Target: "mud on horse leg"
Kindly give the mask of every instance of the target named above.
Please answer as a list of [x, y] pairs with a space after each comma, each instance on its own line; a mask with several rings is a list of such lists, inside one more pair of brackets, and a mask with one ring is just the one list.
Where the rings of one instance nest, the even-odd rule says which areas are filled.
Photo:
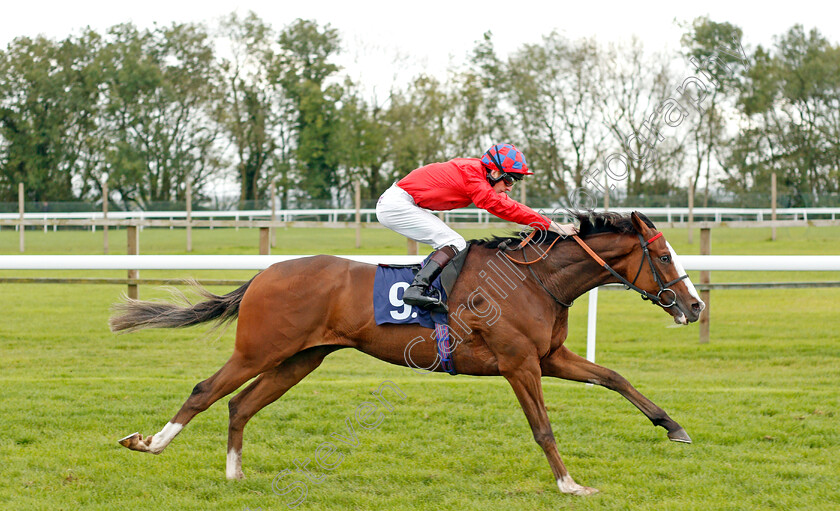
[[655, 426], [660, 426], [666, 429], [669, 439], [676, 442], [691, 443], [691, 439], [682, 427], [675, 421], [669, 417], [667, 413], [639, 392], [623, 377], [615, 371], [593, 363], [561, 346], [542, 361], [542, 375], [569, 380], [596, 384], [616, 391], [628, 400], [647, 416]]

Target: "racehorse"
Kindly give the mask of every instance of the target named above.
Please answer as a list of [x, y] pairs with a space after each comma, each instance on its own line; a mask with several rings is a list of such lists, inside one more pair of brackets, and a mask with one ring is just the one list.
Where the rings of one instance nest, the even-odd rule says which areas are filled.
[[[590, 362], [566, 349], [568, 309], [574, 299], [591, 289], [607, 283], [623, 283], [668, 312], [680, 325], [696, 321], [705, 307], [670, 246], [645, 216], [635, 212], [628, 216], [611, 213], [577, 212], [579, 235], [573, 240], [540, 230], [542, 238], [498, 237], [473, 242], [448, 301], [451, 322], [464, 326], [452, 357], [459, 374], [506, 377], [526, 416], [537, 444], [543, 449], [561, 492], [584, 496], [598, 491], [575, 483], [558, 453], [543, 397], [540, 377], [547, 376], [601, 385], [622, 394], [657, 426], [664, 427], [671, 441], [691, 443], [684, 429], [616, 372]], [[375, 325], [371, 298], [376, 266], [323, 255], [274, 264], [238, 289], [222, 297], [202, 290], [207, 301], [184, 305], [131, 300], [117, 305], [110, 323], [113, 331], [160, 327], [184, 327], [212, 320], [220, 323], [238, 318], [234, 353], [213, 376], [197, 384], [183, 406], [159, 433], [145, 438], [137, 432], [120, 440], [121, 445], [137, 451], [159, 454], [193, 417], [256, 376], [254, 381], [229, 401], [229, 427], [226, 474], [229, 479], [242, 479], [241, 459], [244, 426], [254, 414], [280, 397], [321, 364], [325, 357], [340, 348], [353, 348], [390, 363], [441, 371], [435, 342], [411, 342], [431, 331], [418, 325]], [[496, 270], [494, 279], [487, 277], [489, 270]]]

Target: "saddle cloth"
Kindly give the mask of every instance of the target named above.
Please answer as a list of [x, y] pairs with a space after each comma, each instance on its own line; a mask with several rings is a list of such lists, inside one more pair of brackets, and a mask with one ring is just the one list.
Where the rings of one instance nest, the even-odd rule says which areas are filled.
[[[402, 300], [402, 296], [413, 280], [415, 273], [415, 267], [396, 267], [380, 265], [376, 271], [373, 291], [374, 313], [376, 324], [418, 324], [427, 328], [435, 328], [435, 322], [431, 317], [430, 311], [422, 308], [405, 304]], [[438, 277], [431, 286], [445, 298], [445, 293]]]
[[[434, 313], [422, 308], [408, 305], [403, 303], [402, 296], [413, 280], [416, 272], [420, 269], [422, 265], [379, 265], [376, 271], [373, 292], [373, 300], [375, 320], [377, 325], [386, 324], [418, 324], [427, 328], [435, 328], [435, 324], [447, 324], [448, 320], [445, 313]], [[460, 252], [446, 265], [438, 278], [433, 282], [432, 287], [439, 292], [444, 303], [452, 289], [469, 250], [469, 246]]]

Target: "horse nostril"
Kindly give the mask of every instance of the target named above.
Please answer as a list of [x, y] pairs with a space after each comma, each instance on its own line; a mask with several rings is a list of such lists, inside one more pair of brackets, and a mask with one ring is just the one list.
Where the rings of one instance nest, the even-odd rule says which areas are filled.
[[692, 311], [698, 313], [702, 312], [705, 308], [705, 304], [701, 301], [702, 302], [695, 302], [691, 304]]

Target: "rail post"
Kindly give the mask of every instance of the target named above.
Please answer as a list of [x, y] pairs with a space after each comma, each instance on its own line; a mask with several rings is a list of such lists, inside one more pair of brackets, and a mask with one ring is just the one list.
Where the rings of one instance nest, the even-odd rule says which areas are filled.
[[418, 242], [414, 240], [407, 238], [407, 255], [418, 255], [419, 251], [418, 246]]
[[595, 363], [596, 347], [597, 310], [598, 294], [598, 289], [597, 287], [590, 290], [588, 294], [588, 310], [587, 343], [587, 350], [586, 359], [591, 362]]
[[777, 219], [777, 177], [775, 172], [771, 176], [771, 221], [775, 223], [771, 226], [771, 240], [776, 241], [777, 234], [776, 229], [775, 222]]
[[609, 194], [610, 188], [609, 190], [608, 172], [604, 172], [604, 188], [603, 203], [604, 211], [607, 212], [609, 211]]
[[694, 188], [690, 185], [688, 191], [688, 212], [687, 216], [688, 236], [688, 243], [693, 245], [693, 219], [694, 197]]
[[[706, 305], [705, 309], [701, 314], [699, 322], [699, 343], [704, 344], [710, 342], [710, 290], [706, 289], [700, 292], [701, 298]], [[711, 255], [711, 229], [708, 227], [702, 227], [700, 231], [700, 251], [701, 255]], [[700, 284], [710, 284], [710, 271], [700, 271]]]
[[355, 219], [356, 241], [356, 248], [361, 248], [361, 215], [360, 211], [361, 207], [361, 186], [360, 181], [357, 180], [355, 183]]
[[[139, 255], [139, 242], [138, 227], [135, 225], [127, 225], [127, 255]], [[139, 299], [139, 289], [138, 284], [129, 282], [127, 292], [128, 297], [132, 299]], [[139, 270], [127, 270], [127, 278], [130, 280], [135, 280], [139, 278]]]
[[[271, 221], [274, 222], [276, 221], [276, 180], [272, 179], [270, 186], [271, 213]], [[270, 247], [276, 247], [276, 228], [271, 226], [270, 231]]]
[[270, 255], [270, 228], [266, 227], [259, 227], [259, 255]]
[[[109, 190], [107, 181], [107, 177], [102, 183], [103, 209], [103, 219], [107, 221], [108, 215], [108, 206]], [[109, 229], [107, 223], [103, 227], [103, 252], [106, 256], [109, 252]]]
[[18, 188], [19, 210], [19, 216], [20, 220], [19, 227], [19, 251], [23, 254], [25, 249], [24, 236], [24, 185], [21, 181]]
[[192, 252], [192, 202], [191, 179], [189, 175], [186, 178], [186, 252]]

